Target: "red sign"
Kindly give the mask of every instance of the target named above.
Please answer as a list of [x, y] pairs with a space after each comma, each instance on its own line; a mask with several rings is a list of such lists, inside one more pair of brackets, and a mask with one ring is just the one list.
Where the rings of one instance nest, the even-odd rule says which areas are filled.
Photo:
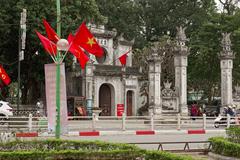
[[117, 104], [117, 116], [122, 116], [122, 115], [124, 112], [124, 104]]

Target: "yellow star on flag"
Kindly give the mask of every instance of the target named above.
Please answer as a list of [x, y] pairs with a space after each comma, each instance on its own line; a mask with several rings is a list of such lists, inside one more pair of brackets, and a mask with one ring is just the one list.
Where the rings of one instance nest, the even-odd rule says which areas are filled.
[[91, 47], [95, 44], [97, 43], [94, 41], [94, 37], [91, 38], [88, 38], [88, 40], [87, 45], [88, 43]]

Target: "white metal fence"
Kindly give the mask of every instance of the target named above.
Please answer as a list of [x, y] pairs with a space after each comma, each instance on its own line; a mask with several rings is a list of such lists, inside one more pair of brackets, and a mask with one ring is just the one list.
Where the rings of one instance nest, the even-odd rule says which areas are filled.
[[[91, 116], [80, 116], [68, 117], [68, 127], [69, 131], [88, 131], [93, 130], [104, 131], [109, 130], [114, 131], [137, 130], [170, 130], [193, 129], [215, 129], [229, 127], [233, 125], [239, 125], [240, 117], [232, 117], [228, 115], [224, 117], [219, 121], [215, 121], [216, 117], [206, 117], [206, 115], [196, 117], [182, 116], [181, 117], [179, 113], [177, 116], [161, 116], [155, 117], [154, 115], [148, 116], [125, 116], [124, 113], [122, 117], [112, 116], [97, 116], [95, 113]], [[30, 132], [35, 131], [40, 132], [44, 132], [48, 131], [48, 122], [46, 117], [33, 117], [30, 113], [29, 116], [21, 117], [0, 117], [0, 132], [13, 131], [26, 131]]]
[[0, 117], [0, 132], [18, 132], [16, 131], [24, 132], [28, 131], [29, 132], [35, 131], [40, 132], [46, 132], [48, 127], [48, 122], [46, 117], [33, 117], [32, 114], [29, 114], [29, 116], [23, 116], [5, 117]]

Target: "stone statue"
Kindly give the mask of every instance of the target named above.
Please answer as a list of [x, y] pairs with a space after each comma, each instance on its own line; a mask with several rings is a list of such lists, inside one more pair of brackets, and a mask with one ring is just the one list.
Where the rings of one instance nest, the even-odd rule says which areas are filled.
[[174, 92], [171, 88], [172, 83], [170, 83], [167, 79], [167, 82], [164, 82], [164, 89], [162, 91], [162, 96], [165, 97], [172, 97], [174, 94]]
[[231, 33], [222, 33], [222, 37], [223, 36], [221, 41], [221, 45], [223, 48], [224, 49], [220, 52], [220, 56], [223, 57], [229, 57], [229, 56], [233, 58], [235, 57], [235, 54], [232, 52], [231, 47], [232, 46], [230, 37], [231, 35]]
[[230, 37], [231, 33], [222, 33], [223, 38], [222, 39], [221, 43], [223, 47], [226, 46], [231, 46], [231, 41]]
[[180, 27], [176, 27], [177, 31], [176, 39], [179, 41], [181, 41], [185, 42], [187, 40], [185, 32], [186, 28], [185, 26], [184, 29], [181, 25]]

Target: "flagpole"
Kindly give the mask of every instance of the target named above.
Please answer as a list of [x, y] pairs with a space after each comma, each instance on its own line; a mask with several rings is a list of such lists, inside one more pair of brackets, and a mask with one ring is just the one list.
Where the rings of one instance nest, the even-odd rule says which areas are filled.
[[[61, 131], [60, 124], [60, 69], [61, 55], [60, 51], [57, 50], [56, 65], [56, 113], [57, 111], [56, 120], [55, 137], [55, 138], [59, 139], [60, 137], [60, 129]], [[57, 12], [57, 33], [60, 38], [61, 36], [61, 19], [60, 4], [60, 0], [56, 0]]]

